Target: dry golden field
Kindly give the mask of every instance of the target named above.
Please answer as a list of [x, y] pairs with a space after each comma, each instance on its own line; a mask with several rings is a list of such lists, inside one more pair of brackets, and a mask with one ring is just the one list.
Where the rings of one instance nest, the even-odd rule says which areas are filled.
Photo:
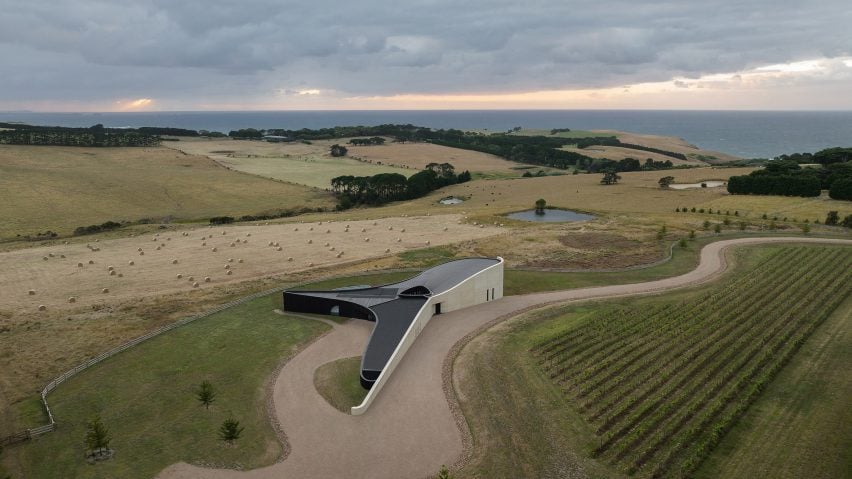
[[379, 162], [386, 165], [395, 165], [404, 166], [409, 168], [422, 169], [429, 163], [451, 163], [458, 172], [466, 170], [473, 172], [515, 172], [517, 167], [523, 165], [506, 160], [490, 154], [453, 148], [427, 143], [389, 143], [381, 146], [357, 146], [349, 147], [349, 154], [369, 161], [375, 164]]
[[272, 210], [305, 207], [333, 207], [334, 201], [330, 195], [301, 186], [283, 183], [227, 170], [208, 158], [184, 154], [168, 148], [101, 148], [14, 146], [0, 146], [0, 231], [0, 239], [33, 234], [48, 230], [67, 235], [76, 227], [112, 221], [171, 218], [176, 221], [196, 219], [222, 215], [238, 216]]
[[353, 158], [351, 152], [349, 157], [332, 157], [329, 153], [330, 146], [335, 143], [345, 145], [348, 139], [310, 141], [310, 145], [302, 142], [280, 143], [273, 143], [262, 141], [192, 138], [184, 138], [167, 146], [192, 154], [207, 156], [227, 168], [259, 176], [322, 189], [329, 189], [331, 179], [340, 175], [370, 176], [382, 173], [397, 173], [409, 176], [417, 172], [401, 165], [394, 166]]

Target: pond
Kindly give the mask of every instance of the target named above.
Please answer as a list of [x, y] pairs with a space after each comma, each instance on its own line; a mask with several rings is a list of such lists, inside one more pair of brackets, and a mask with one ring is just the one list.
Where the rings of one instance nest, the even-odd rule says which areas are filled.
[[453, 197], [448, 197], [450, 198], [445, 198], [439, 201], [440, 204], [447, 205], [453, 205], [463, 203], [464, 200], [460, 199], [462, 198]]
[[537, 214], [535, 210], [530, 210], [508, 214], [508, 217], [512, 219], [536, 222], [564, 222], [585, 221], [595, 219], [594, 215], [580, 213], [568, 210], [552, 209], [544, 209], [544, 214]]
[[706, 181], [698, 183], [686, 184], [670, 184], [669, 188], [678, 190], [694, 188], [702, 188], [702, 184], [707, 185], [703, 187], [711, 188], [723, 186], [727, 183], [723, 181], [712, 180], [714, 181]]

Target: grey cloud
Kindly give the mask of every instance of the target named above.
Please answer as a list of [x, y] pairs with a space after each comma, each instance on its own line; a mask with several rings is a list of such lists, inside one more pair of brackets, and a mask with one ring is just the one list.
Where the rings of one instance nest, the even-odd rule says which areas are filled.
[[253, 98], [302, 86], [356, 95], [529, 91], [539, 89], [610, 87], [638, 82], [668, 80], [674, 76], [691, 77], [823, 56], [833, 57], [852, 54], [852, 34], [846, 27], [852, 20], [852, 11], [847, 0], [793, 3], [770, 0], [684, 2], [676, 0], [640, 2], [609, 0], [590, 2], [551, 0], [512, 1], [498, 0], [421, 0], [402, 2], [367, 0], [361, 2], [246, 0], [238, 2], [219, 0], [125, 0], [117, 1], [63, 0], [28, 2], [0, 0], [0, 50], [3, 54], [4, 73], [0, 78], [0, 101], [28, 98], [59, 98], [85, 100], [144, 92], [154, 98], [214, 97]]

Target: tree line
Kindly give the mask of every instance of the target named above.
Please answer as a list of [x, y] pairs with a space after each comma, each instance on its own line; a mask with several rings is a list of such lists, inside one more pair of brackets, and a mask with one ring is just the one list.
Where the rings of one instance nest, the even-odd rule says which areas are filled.
[[852, 148], [832, 148], [808, 155], [810, 159], [818, 158], [824, 162], [820, 168], [800, 167], [802, 156], [785, 155], [785, 159], [774, 160], [767, 163], [764, 169], [754, 171], [747, 175], [733, 176], [729, 179], [727, 189], [732, 194], [744, 194], [818, 197], [823, 189], [827, 189], [831, 198], [841, 200], [852, 200], [852, 161]]
[[126, 129], [106, 128], [100, 124], [87, 128], [50, 127], [26, 125], [13, 123], [0, 123], [0, 140], [0, 144], [19, 145], [93, 147], [145, 147], [158, 146], [161, 140], [157, 132], [171, 129], [161, 129], [148, 127], [133, 129]]
[[382, 137], [375, 136], [370, 138], [353, 138], [347, 143], [357, 146], [362, 146], [383, 145], [386, 140]]
[[371, 176], [359, 176], [345, 175], [333, 178], [331, 182], [332, 190], [338, 199], [337, 210], [343, 210], [360, 205], [378, 205], [393, 201], [417, 198], [423, 196], [432, 191], [448, 185], [470, 181], [471, 176], [468, 170], [456, 175], [453, 165], [446, 163], [430, 163], [425, 169], [407, 178], [403, 174], [393, 173], [383, 173]]

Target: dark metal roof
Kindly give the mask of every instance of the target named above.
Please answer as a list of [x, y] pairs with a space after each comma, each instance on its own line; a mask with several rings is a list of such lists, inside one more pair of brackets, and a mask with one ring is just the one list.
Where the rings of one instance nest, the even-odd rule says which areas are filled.
[[[380, 372], [385, 366], [410, 325], [430, 295], [436, 295], [447, 291], [473, 275], [489, 267], [500, 263], [500, 259], [482, 258], [471, 258], [452, 261], [433, 267], [407, 280], [378, 287], [346, 288], [322, 291], [300, 290], [289, 290], [284, 292], [284, 309], [288, 311], [296, 311], [296, 309], [288, 309], [286, 298], [290, 296], [298, 296], [303, 299], [312, 298], [323, 299], [323, 307], [334, 301], [352, 303], [370, 310], [376, 323], [362, 358], [362, 380], [366, 371]], [[302, 312], [309, 312], [330, 315], [330, 311], [311, 310], [300, 301]]]

